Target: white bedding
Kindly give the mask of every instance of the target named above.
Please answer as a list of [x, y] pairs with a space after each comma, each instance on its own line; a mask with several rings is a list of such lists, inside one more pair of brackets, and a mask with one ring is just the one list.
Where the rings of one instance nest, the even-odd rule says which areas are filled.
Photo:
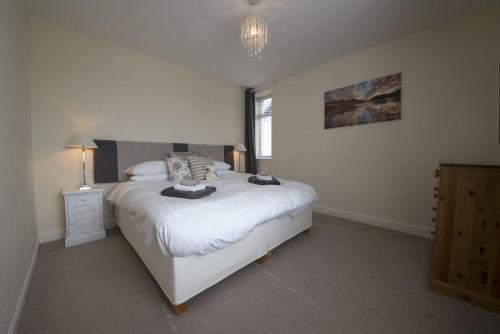
[[217, 191], [206, 198], [193, 200], [161, 196], [160, 191], [174, 184], [168, 181], [122, 182], [107, 197], [114, 205], [128, 213], [146, 237], [145, 242], [149, 245], [156, 238], [164, 254], [181, 257], [206, 254], [244, 239], [255, 227], [268, 221], [286, 215], [296, 217], [317, 199], [317, 195], [313, 188], [303, 183], [281, 179], [281, 186], [260, 186], [246, 182], [250, 174], [230, 173], [212, 181], [204, 181], [205, 185], [217, 187]]

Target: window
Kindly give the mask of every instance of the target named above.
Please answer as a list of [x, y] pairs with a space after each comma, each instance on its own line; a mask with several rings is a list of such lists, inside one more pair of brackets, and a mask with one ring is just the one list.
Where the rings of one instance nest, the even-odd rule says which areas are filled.
[[256, 100], [255, 112], [256, 116], [255, 125], [255, 129], [256, 153], [257, 159], [271, 159], [272, 155], [272, 95], [264, 95], [266, 96], [257, 97]]

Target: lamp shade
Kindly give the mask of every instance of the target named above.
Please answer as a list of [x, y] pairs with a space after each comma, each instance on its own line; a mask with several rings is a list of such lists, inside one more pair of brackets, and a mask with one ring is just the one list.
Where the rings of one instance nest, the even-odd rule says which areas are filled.
[[98, 147], [92, 138], [87, 134], [76, 134], [66, 145], [67, 147], [86, 148], [90, 148], [94, 149]]
[[247, 150], [244, 144], [242, 143], [240, 143], [236, 145], [234, 150], [238, 152], [246, 152]]

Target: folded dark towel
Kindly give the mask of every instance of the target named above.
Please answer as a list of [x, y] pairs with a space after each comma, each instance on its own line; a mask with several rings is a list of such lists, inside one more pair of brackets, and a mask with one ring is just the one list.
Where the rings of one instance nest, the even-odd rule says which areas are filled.
[[258, 179], [256, 176], [252, 176], [248, 178], [248, 182], [251, 183], [259, 185], [279, 185], [281, 184], [280, 181], [273, 177], [273, 179], [268, 181], [269, 180], [264, 180]]
[[216, 187], [211, 187], [207, 186], [205, 189], [197, 191], [179, 191], [174, 189], [174, 187], [170, 187], [163, 190], [162, 189], [161, 195], [164, 196], [181, 198], [190, 199], [197, 199], [205, 197], [216, 191]]

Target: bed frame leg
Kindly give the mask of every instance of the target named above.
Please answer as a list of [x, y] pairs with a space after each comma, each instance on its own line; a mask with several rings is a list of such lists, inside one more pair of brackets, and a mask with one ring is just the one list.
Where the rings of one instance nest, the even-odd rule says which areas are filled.
[[265, 263], [271, 256], [272, 252], [270, 251], [268, 251], [265, 255], [259, 258], [255, 261], [256, 263], [261, 264]]
[[303, 231], [304, 234], [309, 234], [310, 233], [310, 229], [312, 228], [309, 228]]
[[175, 316], [179, 315], [187, 310], [187, 304], [185, 303], [180, 304], [176, 305], [172, 303], [169, 300], [169, 306], [172, 312]]

